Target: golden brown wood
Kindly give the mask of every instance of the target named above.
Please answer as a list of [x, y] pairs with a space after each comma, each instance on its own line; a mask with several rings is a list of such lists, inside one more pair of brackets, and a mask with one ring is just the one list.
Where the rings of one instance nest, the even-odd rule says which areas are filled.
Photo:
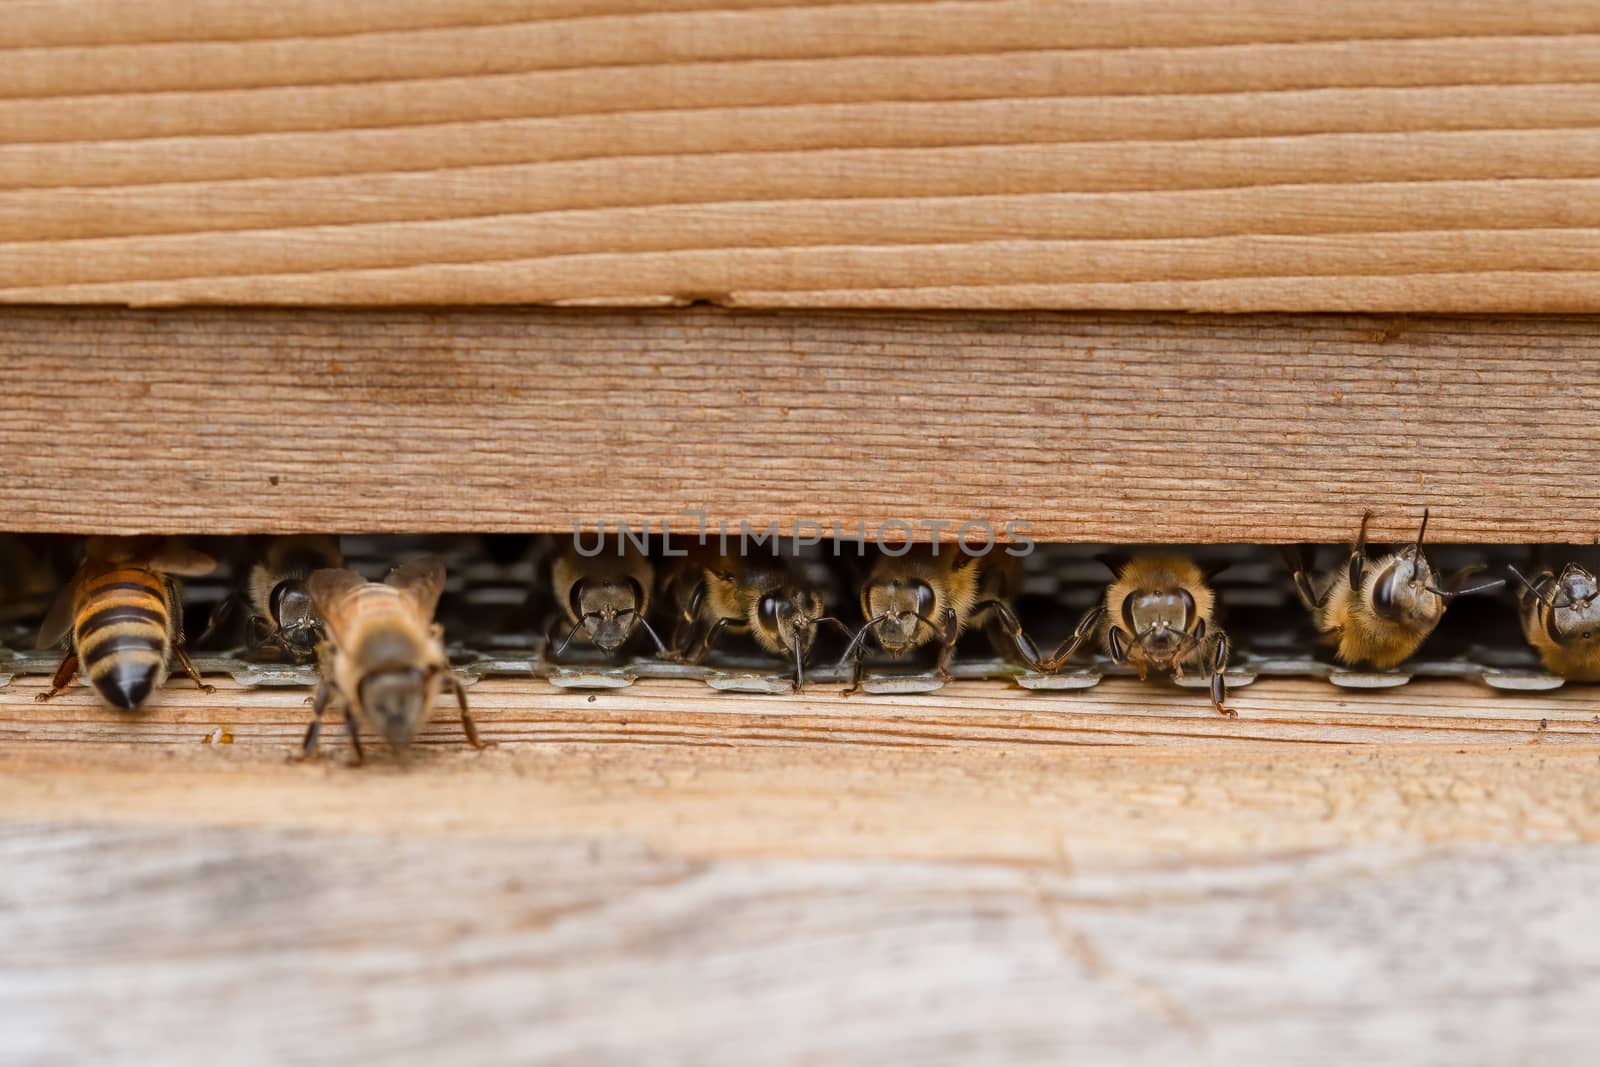
[[759, 530], [807, 519], [847, 535], [898, 519], [926, 539], [932, 522], [1030, 523], [1035, 539], [1093, 542], [1347, 541], [1370, 506], [1377, 540], [1409, 536], [1422, 506], [1433, 507], [1431, 539], [1590, 543], [1598, 527], [1579, 501], [1600, 465], [1600, 442], [1582, 414], [1600, 405], [1599, 320], [1003, 314], [779, 314], [692, 309], [670, 312], [127, 312], [39, 309], [0, 313], [0, 364], [6, 368], [6, 413], [0, 419], [3, 529], [85, 532], [568, 530], [575, 521], [695, 525], [685, 509]]
[[[1213, 713], [1203, 690], [1142, 684], [1133, 679], [1108, 679], [1092, 690], [1061, 693], [1030, 691], [995, 682], [957, 682], [932, 695], [841, 697], [840, 686], [812, 687], [799, 696], [759, 697], [714, 692], [699, 682], [642, 681], [622, 690], [587, 692], [561, 689], [542, 681], [484, 680], [468, 688], [470, 702], [484, 740], [512, 747], [545, 743], [679, 745], [747, 750], [807, 746], [902, 749], [1117, 746], [1247, 746], [1260, 743], [1494, 745], [1600, 743], [1597, 692], [1584, 685], [1519, 696], [1460, 681], [1418, 681], [1394, 690], [1352, 692], [1318, 679], [1261, 680], [1229, 695], [1240, 716], [1232, 720]], [[310, 718], [305, 689], [242, 689], [219, 677], [215, 696], [173, 682], [137, 717], [110, 712], [81, 684], [41, 706], [33, 701], [47, 680], [29, 676], [0, 688], [0, 744], [25, 741], [29, 749], [108, 744], [154, 745], [186, 751], [222, 730], [235, 745], [293, 754]], [[450, 752], [466, 747], [458, 719], [443, 705], [418, 742], [423, 750]], [[344, 743], [342, 721], [326, 723], [322, 742], [336, 752]]]
[[475, 0], [459, 4], [94, 2], [32, 0], [6, 5], [0, 55], [0, 302], [315, 304], [664, 304], [701, 300], [740, 306], [1157, 308], [1219, 310], [1600, 311], [1600, 10], [1581, 0], [1499, 3], [1272, 0], [1221, 6], [1203, 1], [787, 4], [771, 0], [620, 0], [602, 5]]

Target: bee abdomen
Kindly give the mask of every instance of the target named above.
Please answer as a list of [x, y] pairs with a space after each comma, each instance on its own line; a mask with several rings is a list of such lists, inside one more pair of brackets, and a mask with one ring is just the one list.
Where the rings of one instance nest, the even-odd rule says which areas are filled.
[[100, 583], [87, 590], [78, 610], [75, 628], [75, 643], [84, 674], [100, 695], [112, 706], [129, 711], [138, 708], [164, 678], [170, 639], [171, 616], [164, 583], [153, 575], [120, 573], [115, 580]]

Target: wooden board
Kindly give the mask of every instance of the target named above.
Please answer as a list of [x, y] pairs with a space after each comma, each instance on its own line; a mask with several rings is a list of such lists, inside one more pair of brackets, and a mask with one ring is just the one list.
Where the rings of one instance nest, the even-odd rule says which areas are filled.
[[0, 51], [0, 302], [307, 304], [717, 303], [738, 306], [1000, 307], [1501, 312], [1600, 311], [1600, 7], [1578, 0], [1315, 4], [1312, 0], [1085, 2], [825, 3], [663, 1], [407, 3], [27, 0], [7, 5]]
[[[1591, 1048], [1600, 951], [1589, 897], [1600, 868], [1599, 728], [1582, 724], [1593, 697], [1499, 698], [1458, 683], [1355, 696], [1304, 683], [1263, 683], [1239, 692], [1240, 719], [1218, 720], [1194, 696], [1125, 683], [1068, 698], [962, 685], [936, 698], [744, 699], [666, 683], [588, 697], [521, 682], [483, 682], [471, 689], [491, 750], [470, 752], [448, 722], [431, 727], [405, 766], [377, 752], [366, 768], [346, 769], [336, 730], [326, 759], [294, 765], [283, 758], [306, 712], [299, 691], [198, 694], [175, 683], [139, 718], [108, 713], [80, 690], [40, 707], [31, 681], [0, 688], [0, 996], [9, 1058], [21, 1062], [476, 1062], [847, 1063], [1059, 1062], [1087, 1054], [1120, 1062], [1217, 1064], [1315, 1059], [1335, 1042], [1359, 1059], [1417, 1062], [1584, 1062]], [[1209, 742], [1150, 744], [1159, 737], [1205, 727]], [[1532, 745], [1532, 715], [1558, 720]], [[1136, 749], [1082, 744], [1093, 732]], [[1385, 737], [1415, 744], [1322, 744]], [[225, 726], [231, 744], [204, 741]]]
[[1591, 542], [1597, 526], [1580, 501], [1600, 464], [1600, 442], [1581, 414], [1600, 406], [1599, 320], [1083, 315], [786, 314], [718, 311], [331, 312], [38, 310], [0, 313], [8, 408], [0, 424], [1, 528], [74, 532], [199, 532], [563, 530], [604, 521], [695, 529], [699, 509], [711, 524], [831, 531], [917, 538], [956, 536], [962, 522], [1028, 522], [1034, 539], [1087, 542], [1346, 542], [1369, 507], [1377, 540], [1410, 536], [1422, 506], [1434, 508], [1429, 537], [1443, 541]]
[[[811, 686], [801, 695], [777, 696], [719, 693], [698, 682], [653, 679], [618, 690], [583, 691], [559, 688], [543, 681], [487, 679], [469, 687], [482, 738], [515, 746], [551, 743], [701, 745], [747, 749], [808, 745], [906, 748], [1142, 745], [1181, 746], [1272, 742], [1362, 744], [1512, 745], [1600, 744], [1600, 705], [1591, 686], [1570, 686], [1547, 692], [1513, 694], [1458, 680], [1415, 681], [1398, 689], [1355, 691], [1312, 679], [1264, 679], [1229, 693], [1236, 720], [1214, 713], [1203, 691], [1115, 678], [1081, 691], [1030, 691], [1001, 682], [956, 682], [931, 695], [840, 695], [840, 686]], [[0, 741], [78, 747], [88, 744], [151, 745], [186, 751], [223, 732], [231, 744], [291, 755], [309, 723], [306, 688], [242, 688], [215, 676], [218, 693], [208, 698], [185, 682], [171, 681], [141, 716], [115, 715], [81, 684], [45, 704], [33, 703], [48, 679], [28, 675], [0, 688]], [[418, 742], [424, 750], [456, 751], [465, 747], [458, 719], [442, 711]], [[331, 721], [325, 737], [335, 750], [344, 742], [341, 723]]]

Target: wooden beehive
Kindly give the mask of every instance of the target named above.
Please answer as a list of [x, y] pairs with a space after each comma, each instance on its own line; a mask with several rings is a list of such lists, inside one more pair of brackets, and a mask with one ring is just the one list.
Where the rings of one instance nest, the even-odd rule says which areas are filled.
[[[1438, 541], [1590, 543], [1600, 376], [1600, 6], [1582, 2], [927, 3], [327, 2], [23, 0], [0, 14], [0, 232], [1, 530], [58, 532], [561, 531], [599, 519], [772, 523], [1027, 519], [1037, 539], [1082, 542], [1338, 542], [1370, 506], [1388, 538], [1429, 504]], [[1446, 681], [1364, 696], [1305, 681], [1268, 681], [1236, 693], [1238, 720], [1221, 720], [1190, 695], [1116, 681], [1074, 696], [963, 682], [929, 698], [721, 697], [665, 682], [594, 696], [506, 681], [473, 687], [489, 753], [458, 752], [443, 723], [410, 768], [284, 765], [306, 718], [302, 691], [171, 691], [140, 718], [114, 716], [81, 690], [41, 707], [29, 677], [0, 688], [0, 944], [10, 1040], [25, 1059], [371, 1058], [843, 1062], [1060, 1059], [1085, 1047], [1160, 1062], [1282, 1059], [1297, 1051], [1464, 1061], [1584, 1058], [1599, 947], [1585, 901], [1600, 867], [1593, 691], [1511, 696]], [[130, 1000], [134, 972], [162, 995]]]

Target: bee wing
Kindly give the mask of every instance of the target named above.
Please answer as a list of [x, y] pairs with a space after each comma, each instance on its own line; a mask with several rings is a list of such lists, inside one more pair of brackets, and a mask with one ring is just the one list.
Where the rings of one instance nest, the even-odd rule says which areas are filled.
[[319, 615], [326, 621], [332, 632], [338, 633], [344, 629], [343, 610], [352, 592], [368, 583], [358, 574], [347, 569], [320, 569], [311, 573], [306, 580], [306, 588]]
[[56, 646], [66, 634], [71, 624], [77, 583], [75, 579], [58, 593], [40, 627], [34, 647], [41, 650]]
[[385, 584], [395, 588], [412, 603], [419, 616], [425, 620], [432, 620], [439, 599], [444, 589], [446, 573], [444, 563], [436, 557], [425, 556], [404, 563], [394, 568], [385, 579]]
[[185, 577], [198, 577], [209, 575], [217, 567], [217, 562], [213, 557], [173, 539], [164, 543], [149, 556], [148, 565], [153, 569], [163, 573]]

